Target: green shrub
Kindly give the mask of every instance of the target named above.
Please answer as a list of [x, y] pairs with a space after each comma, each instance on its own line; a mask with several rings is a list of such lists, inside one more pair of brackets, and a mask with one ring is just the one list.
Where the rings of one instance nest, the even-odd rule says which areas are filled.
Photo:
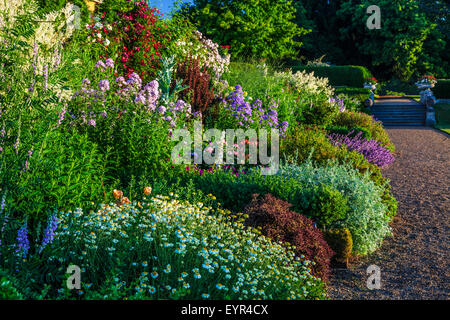
[[[311, 218], [315, 215], [319, 215], [321, 211], [328, 212], [324, 221], [334, 221], [324, 227], [346, 227], [351, 231], [354, 243], [354, 252], [358, 254], [366, 254], [373, 251], [380, 245], [383, 238], [390, 234], [388, 223], [390, 220], [387, 207], [382, 200], [384, 185], [379, 187], [370, 179], [369, 174], [362, 175], [350, 164], [340, 165], [334, 162], [322, 167], [317, 167], [309, 161], [303, 164], [282, 166], [276, 176], [265, 176], [260, 174], [259, 170], [252, 170], [248, 173], [237, 176], [228, 172], [221, 170], [201, 175], [193, 175], [193, 180], [197, 187], [205, 193], [212, 193], [228, 209], [238, 212], [250, 201], [252, 194], [263, 194], [270, 193], [279, 198], [292, 204], [292, 210]], [[328, 201], [334, 197], [331, 205], [322, 207], [317, 204], [317, 196], [312, 196], [314, 190], [324, 185], [328, 185], [339, 192], [339, 196], [333, 191], [319, 200]], [[349, 211], [341, 220], [342, 214], [347, 210], [341, 195], [345, 195], [348, 200]], [[314, 202], [316, 212], [311, 211]], [[338, 212], [330, 212], [334, 209]]]
[[436, 84], [434, 88], [432, 90], [436, 97], [436, 98], [441, 99], [450, 99], [450, 79], [438, 79]]
[[303, 123], [313, 125], [322, 126], [326, 126], [332, 123], [334, 119], [339, 112], [338, 107], [329, 103], [328, 101], [320, 99], [315, 100], [317, 101], [307, 101], [303, 108], [303, 119], [304, 117]]
[[358, 127], [363, 128], [369, 131], [372, 139], [374, 139], [378, 141], [384, 146], [390, 150], [395, 152], [395, 146], [391, 142], [389, 137], [386, 131], [383, 126], [380, 122], [374, 120], [372, 116], [364, 113], [358, 112], [342, 112], [337, 115], [334, 120], [333, 125], [338, 126], [346, 127], [348, 129], [356, 128]]
[[348, 198], [348, 205], [350, 209], [343, 220], [338, 221], [330, 227], [348, 228], [352, 234], [353, 244], [353, 252], [362, 255], [372, 252], [378, 248], [385, 237], [391, 234], [388, 223], [391, 219], [386, 215], [387, 209], [383, 203], [381, 197], [383, 193], [383, 188], [377, 187], [367, 174], [361, 175], [351, 164], [339, 165], [331, 163], [323, 167], [317, 167], [308, 162], [300, 166], [294, 165], [283, 166], [278, 174], [288, 179], [295, 179], [306, 188], [319, 185], [328, 184]]
[[[341, 163], [349, 163], [363, 174], [367, 173], [377, 186], [384, 188], [382, 199], [384, 204], [388, 207], [387, 215], [392, 218], [396, 215], [397, 209], [397, 202], [390, 191], [390, 186], [387, 179], [383, 177], [379, 168], [375, 165], [368, 162], [363, 155], [353, 151], [349, 152], [345, 146], [335, 146], [331, 144], [324, 131], [318, 128], [296, 127], [291, 132], [286, 138], [281, 141], [280, 147], [280, 151], [285, 158], [290, 158], [290, 162], [295, 163], [300, 165], [310, 158], [314, 161], [323, 165], [327, 164], [329, 160], [335, 159]], [[345, 112], [340, 114], [346, 114]]]
[[323, 185], [315, 186], [312, 197], [313, 199], [310, 206], [308, 210], [310, 216], [314, 218], [321, 226], [329, 226], [333, 225], [337, 222], [345, 218], [349, 209], [348, 200], [345, 195], [342, 194], [331, 186], [327, 184]]
[[357, 134], [361, 133], [361, 137], [362, 137], [368, 140], [372, 139], [372, 136], [370, 131], [366, 128], [360, 127], [348, 128], [344, 126], [331, 126], [326, 129], [328, 133], [333, 133], [345, 135], [350, 134], [348, 133], [353, 132], [351, 135], [352, 137], [357, 135]]
[[23, 297], [19, 292], [13, 285], [10, 280], [7, 277], [3, 276], [1, 277], [0, 278], [0, 300], [23, 300]]
[[327, 242], [332, 249], [335, 253], [334, 260], [341, 263], [348, 263], [348, 259], [349, 259], [352, 253], [353, 245], [352, 237], [350, 231], [346, 228], [341, 228], [339, 229], [332, 229], [324, 231], [324, 236]]
[[358, 88], [362, 88], [366, 78], [373, 76], [370, 71], [366, 68], [362, 66], [327, 66], [329, 67], [321, 66], [293, 66], [292, 69], [294, 71], [299, 71], [304, 70], [308, 72], [314, 72], [315, 77], [323, 77], [328, 78], [331, 85], [334, 86], [345, 86]]

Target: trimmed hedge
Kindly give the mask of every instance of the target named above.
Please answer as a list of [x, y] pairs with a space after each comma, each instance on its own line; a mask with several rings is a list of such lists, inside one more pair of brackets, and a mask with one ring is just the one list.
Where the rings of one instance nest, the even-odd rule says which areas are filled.
[[434, 88], [432, 90], [437, 99], [450, 99], [450, 79], [438, 79], [436, 84]]
[[329, 79], [329, 83], [333, 86], [343, 86], [359, 88], [363, 88], [363, 86], [365, 79], [372, 76], [371, 72], [366, 68], [362, 66], [331, 66], [327, 67], [323, 66], [293, 66], [292, 68], [293, 72], [306, 70], [308, 72], [314, 72], [314, 75], [318, 77], [324, 77]]

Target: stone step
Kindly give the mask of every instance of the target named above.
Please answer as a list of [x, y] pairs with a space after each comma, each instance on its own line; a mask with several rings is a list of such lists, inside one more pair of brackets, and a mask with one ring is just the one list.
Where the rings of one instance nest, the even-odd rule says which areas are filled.
[[383, 126], [425, 126], [425, 122], [420, 122], [414, 123], [410, 122], [406, 123], [398, 123], [382, 122]]
[[402, 119], [396, 118], [398, 119], [384, 118], [378, 118], [376, 117], [377, 120], [387, 122], [423, 122], [427, 119], [423, 118], [418, 118]]
[[425, 112], [417, 113], [392, 113], [378, 112], [374, 112], [373, 115], [376, 115], [389, 117], [393, 116], [391, 117], [413, 116], [425, 116], [426, 114]]
[[414, 106], [415, 107], [395, 107], [397, 106], [390, 107], [374, 106], [370, 109], [375, 110], [426, 110], [426, 107], [422, 106], [418, 107]]
[[421, 114], [425, 115], [426, 113], [426, 111], [380, 111], [376, 110], [378, 111], [372, 111], [372, 114], [378, 114], [395, 115], [401, 115], [406, 114], [404, 115], [414, 114]]

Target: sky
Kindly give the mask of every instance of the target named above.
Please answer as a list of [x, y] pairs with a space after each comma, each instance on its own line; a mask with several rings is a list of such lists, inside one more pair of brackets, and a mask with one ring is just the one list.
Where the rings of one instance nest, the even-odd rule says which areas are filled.
[[[177, 1], [175, 0], [148, 0], [149, 4], [150, 5], [155, 7], [161, 10], [164, 15], [164, 17], [169, 15], [170, 12], [173, 8], [173, 4]], [[182, 0], [182, 2], [192, 2], [189, 0]]]

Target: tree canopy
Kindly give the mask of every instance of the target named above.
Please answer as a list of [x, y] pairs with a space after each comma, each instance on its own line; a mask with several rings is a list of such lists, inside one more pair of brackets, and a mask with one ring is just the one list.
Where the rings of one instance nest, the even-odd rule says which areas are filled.
[[295, 9], [291, 0], [241, 0], [237, 1], [229, 0], [194, 0], [192, 4], [187, 6], [188, 16], [201, 32], [219, 44], [230, 46], [230, 54], [235, 58], [249, 57], [258, 58], [279, 59], [289, 55], [296, 55], [297, 49], [301, 46], [300, 37], [307, 32], [304, 28], [294, 23]]
[[[449, 46], [448, 35], [449, 26], [448, 21], [448, 4], [443, 1], [419, 0], [340, 0], [336, 1], [320, 0], [298, 0], [294, 2], [297, 9], [296, 23], [311, 28], [312, 32], [304, 37], [303, 55], [310, 59], [326, 55], [326, 60], [338, 64], [358, 64], [370, 66], [376, 74], [386, 78], [394, 76], [401, 79], [407, 79], [416, 73], [433, 72], [440, 76], [447, 76], [449, 68], [448, 50]], [[366, 24], [369, 15], [366, 10], [371, 5], [378, 5], [381, 10], [381, 29], [367, 29]]]

